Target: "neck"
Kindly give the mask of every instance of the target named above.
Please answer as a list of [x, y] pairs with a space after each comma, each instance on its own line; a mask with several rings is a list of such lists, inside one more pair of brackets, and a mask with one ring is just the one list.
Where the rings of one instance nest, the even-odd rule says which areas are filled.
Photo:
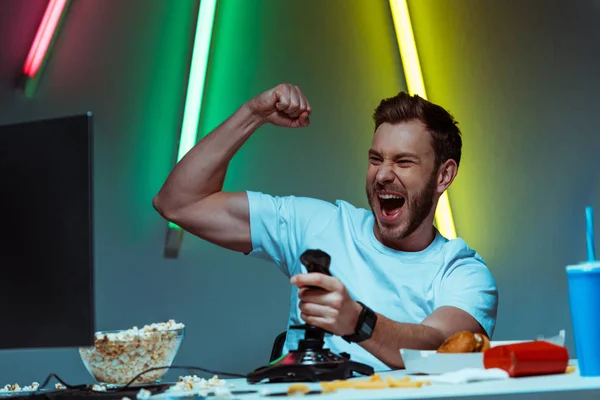
[[436, 230], [431, 222], [428, 223], [424, 221], [422, 225], [417, 228], [412, 234], [405, 238], [396, 240], [386, 240], [382, 238], [375, 224], [375, 237], [385, 246], [395, 250], [407, 252], [417, 252], [426, 249], [434, 240], [436, 236]]

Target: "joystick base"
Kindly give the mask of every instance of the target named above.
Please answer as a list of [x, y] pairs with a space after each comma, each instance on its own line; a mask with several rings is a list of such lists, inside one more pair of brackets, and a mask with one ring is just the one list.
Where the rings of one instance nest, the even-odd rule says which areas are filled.
[[305, 338], [299, 342], [298, 349], [291, 351], [283, 357], [266, 366], [260, 367], [246, 376], [249, 383], [257, 383], [267, 379], [270, 383], [282, 382], [310, 382], [327, 381], [351, 378], [355, 372], [362, 375], [373, 375], [374, 371], [371, 366], [350, 360], [350, 356], [345, 353], [338, 355], [323, 347], [325, 331], [309, 325], [292, 326], [291, 329], [301, 329], [306, 331]]

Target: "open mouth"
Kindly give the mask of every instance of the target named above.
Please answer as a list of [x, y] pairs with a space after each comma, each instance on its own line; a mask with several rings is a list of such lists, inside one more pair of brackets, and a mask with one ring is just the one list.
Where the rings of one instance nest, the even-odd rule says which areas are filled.
[[384, 217], [391, 218], [398, 217], [406, 201], [404, 197], [400, 195], [396, 194], [383, 193], [379, 193], [378, 197], [380, 204], [381, 212]]

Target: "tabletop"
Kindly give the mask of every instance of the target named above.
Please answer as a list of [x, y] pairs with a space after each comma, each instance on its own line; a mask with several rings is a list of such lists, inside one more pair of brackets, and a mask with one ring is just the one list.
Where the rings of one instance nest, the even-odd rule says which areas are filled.
[[[497, 399], [504, 398], [513, 400], [522, 399], [562, 399], [577, 400], [600, 399], [600, 377], [595, 378], [581, 377], [576, 368], [574, 372], [557, 375], [515, 378], [495, 381], [475, 382], [459, 384], [451, 384], [433, 383], [417, 388], [354, 389], [339, 389], [332, 393], [304, 396], [310, 399], [344, 399], [348, 400], [361, 399], [369, 400], [392, 399], [466, 399], [473, 400], [487, 398]], [[249, 384], [243, 379], [232, 379], [227, 381], [232, 387], [233, 399], [247, 400], [278, 398], [264, 395], [267, 393], [286, 393], [290, 384], [280, 383], [271, 383]], [[400, 379], [408, 375], [405, 371], [380, 372], [382, 378], [389, 376]], [[239, 395], [234, 392], [245, 390], [256, 390], [256, 393]], [[310, 389], [320, 389], [320, 383], [306, 383]], [[427, 376], [409, 376], [411, 380], [427, 380]], [[170, 398], [172, 394], [163, 393], [152, 398]], [[354, 379], [366, 380], [362, 377]]]

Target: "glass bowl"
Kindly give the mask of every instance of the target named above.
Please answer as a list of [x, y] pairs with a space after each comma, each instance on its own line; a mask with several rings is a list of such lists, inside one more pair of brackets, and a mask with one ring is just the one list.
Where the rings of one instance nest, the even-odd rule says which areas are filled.
[[[101, 331], [95, 334], [94, 346], [78, 348], [81, 358], [88, 372], [100, 383], [118, 385], [124, 385], [128, 383], [139, 374], [151, 368], [171, 366], [184, 337], [184, 328], [183, 327], [170, 328], [161, 330], [145, 327], [141, 329], [134, 328], [129, 330]], [[169, 369], [164, 368], [148, 372], [135, 380], [134, 385], [159, 383]]]

